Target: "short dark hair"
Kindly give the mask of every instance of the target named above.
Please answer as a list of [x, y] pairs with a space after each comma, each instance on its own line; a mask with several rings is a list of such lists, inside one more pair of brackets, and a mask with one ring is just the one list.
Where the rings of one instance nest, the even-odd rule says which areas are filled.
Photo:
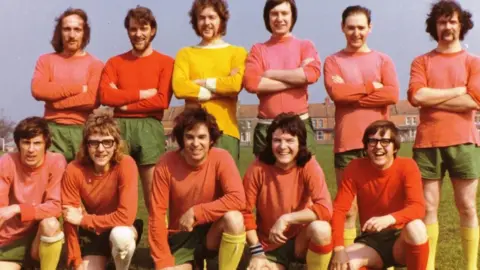
[[[138, 5], [137, 6], [137, 7], [129, 10], [124, 20], [124, 27], [128, 32], [129, 28], [130, 19], [133, 19], [138, 22], [142, 24], [146, 24], [150, 25], [151, 28], [157, 30], [157, 23], [152, 11], [149, 8]], [[155, 38], [157, 31], [155, 31], [150, 40], [151, 41]]]
[[19, 122], [15, 128], [13, 135], [14, 135], [14, 140], [18, 150], [20, 147], [20, 139], [31, 139], [37, 136], [42, 135], [45, 141], [46, 148], [44, 149], [47, 150], [51, 145], [51, 134], [48, 126], [48, 122], [43, 118], [34, 116], [36, 117], [30, 117], [26, 118]]
[[390, 131], [390, 138], [393, 139], [394, 149], [396, 151], [394, 155], [396, 158], [396, 155], [401, 145], [401, 139], [399, 134], [399, 130], [394, 123], [388, 120], [377, 120], [369, 125], [366, 129], [363, 136], [362, 140], [364, 147], [365, 152], [368, 148], [368, 140], [370, 136], [372, 136], [378, 132], [379, 132], [382, 137], [388, 131]]
[[184, 133], [192, 129], [198, 124], [203, 124], [208, 128], [211, 143], [210, 146], [214, 145], [223, 133], [219, 128], [217, 124], [214, 116], [207, 112], [204, 108], [198, 107], [194, 108], [187, 108], [180, 114], [174, 120], [175, 124], [172, 133], [176, 142], [177, 142], [181, 150], [184, 148]]
[[221, 23], [219, 29], [219, 34], [225, 37], [227, 30], [227, 23], [230, 16], [228, 8], [228, 4], [223, 0], [194, 0], [194, 1], [189, 12], [190, 20], [192, 27], [197, 35], [198, 36], [202, 36], [198, 29], [198, 25], [197, 23], [198, 17], [198, 13], [204, 9], [208, 7], [212, 7], [218, 15], [221, 20]]
[[346, 20], [350, 15], [357, 14], [363, 14], [366, 16], [369, 26], [371, 22], [371, 10], [365, 7], [359, 5], [355, 5], [353, 6], [349, 6], [343, 11], [342, 16], [342, 25], [344, 25], [346, 21]]
[[461, 27], [459, 38], [460, 40], [464, 40], [465, 35], [467, 34], [469, 30], [473, 28], [474, 24], [472, 19], [472, 15], [468, 10], [463, 10], [461, 6], [458, 2], [450, 0], [441, 0], [436, 3], [432, 4], [431, 10], [427, 17], [426, 22], [426, 32], [436, 41], [440, 40], [439, 39], [436, 25], [439, 18], [444, 16], [448, 17], [452, 17], [456, 13], [458, 17]]
[[277, 6], [284, 3], [289, 3], [291, 8], [292, 14], [292, 24], [290, 30], [291, 31], [292, 31], [294, 27], [297, 20], [298, 13], [296, 4], [295, 0], [267, 0], [264, 7], [263, 16], [266, 29], [271, 33], [272, 33], [271, 26], [270, 28], [269, 15], [271, 10]]
[[90, 40], [90, 26], [88, 21], [88, 17], [85, 11], [81, 9], [69, 8], [63, 12], [60, 16], [55, 19], [56, 23], [54, 30], [53, 36], [50, 42], [52, 46], [56, 53], [63, 53], [64, 47], [62, 37], [62, 33], [63, 19], [67, 17], [72, 15], [76, 15], [80, 17], [83, 21], [83, 37], [81, 47], [82, 51], [87, 46]]
[[281, 129], [285, 133], [289, 133], [289, 134], [298, 138], [299, 146], [299, 150], [296, 159], [296, 166], [303, 167], [310, 160], [312, 156], [311, 152], [307, 149], [307, 134], [305, 125], [298, 115], [291, 113], [281, 113], [273, 120], [272, 124], [268, 127], [266, 139], [266, 145], [264, 149], [260, 152], [259, 157], [260, 161], [266, 164], [274, 165], [276, 161], [276, 158], [273, 152], [272, 146], [273, 134], [277, 129]]

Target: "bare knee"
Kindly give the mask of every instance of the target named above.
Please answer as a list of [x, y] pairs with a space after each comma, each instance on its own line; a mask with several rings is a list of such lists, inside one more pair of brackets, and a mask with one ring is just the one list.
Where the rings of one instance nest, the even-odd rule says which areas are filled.
[[467, 218], [471, 218], [476, 217], [477, 213], [476, 212], [475, 198], [465, 198], [463, 199], [455, 202], [459, 213], [460, 215]]
[[313, 222], [309, 224], [307, 228], [311, 241], [315, 243], [316, 244], [325, 245], [330, 243], [331, 241], [331, 228], [328, 222], [322, 221], [313, 221]]
[[417, 245], [425, 243], [428, 239], [426, 227], [424, 223], [421, 220], [417, 219], [406, 224], [404, 228], [405, 232], [405, 241], [410, 244], [415, 245]]
[[58, 220], [54, 217], [49, 217], [51, 218], [46, 218], [41, 221], [39, 225], [40, 234], [43, 236], [51, 237], [54, 236], [60, 232], [60, 224]]
[[229, 211], [223, 216], [224, 226], [224, 232], [234, 234], [240, 234], [244, 232], [245, 231], [244, 224], [243, 215], [238, 211]]

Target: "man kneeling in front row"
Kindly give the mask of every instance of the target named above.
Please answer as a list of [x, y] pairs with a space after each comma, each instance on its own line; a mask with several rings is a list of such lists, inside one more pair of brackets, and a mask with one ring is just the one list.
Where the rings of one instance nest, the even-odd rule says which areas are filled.
[[60, 154], [46, 152], [52, 142], [47, 122], [43, 119], [38, 117], [31, 117], [23, 120], [17, 125], [14, 131], [14, 138], [18, 152], [3, 155], [0, 159], [0, 269], [5, 270], [21, 269], [24, 262], [28, 262], [30, 257], [40, 262], [41, 269], [56, 269], [59, 259], [64, 236], [57, 218], [61, 215], [60, 194], [60, 186], [62, 177], [66, 164], [65, 158]]
[[[363, 137], [363, 142], [367, 157], [352, 160], [345, 170], [342, 181], [335, 200], [332, 222], [334, 249], [330, 268], [334, 270], [369, 268], [383, 268], [406, 265], [409, 270], [425, 270], [427, 264], [429, 249], [426, 228], [422, 220], [425, 214], [425, 204], [423, 196], [421, 177], [419, 170], [413, 159], [396, 156], [400, 146], [400, 139], [397, 128], [391, 121], [381, 120], [374, 122], [367, 127]], [[357, 196], [358, 207], [362, 234], [356, 238], [354, 244], [345, 248], [343, 242], [343, 235], [345, 216], [350, 208], [355, 196]]]

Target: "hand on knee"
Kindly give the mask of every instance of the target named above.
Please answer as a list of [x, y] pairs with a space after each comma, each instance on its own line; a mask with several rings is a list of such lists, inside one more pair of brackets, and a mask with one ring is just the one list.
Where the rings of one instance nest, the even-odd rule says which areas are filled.
[[331, 243], [331, 228], [328, 222], [322, 221], [314, 221], [308, 225], [308, 235], [309, 235], [312, 242], [318, 245], [326, 245]]
[[228, 211], [223, 217], [225, 223], [224, 228], [224, 232], [234, 235], [236, 235], [244, 233], [245, 231], [243, 216], [239, 211]]
[[135, 237], [135, 233], [130, 227], [124, 226], [118, 226], [113, 228], [110, 234], [110, 241], [112, 245], [112, 254], [113, 258], [119, 258], [122, 260], [131, 258], [136, 247]]
[[428, 239], [426, 227], [424, 223], [420, 220], [417, 219], [410, 222], [405, 225], [404, 230], [406, 230], [406, 237], [405, 241], [409, 244], [414, 245], [419, 245], [425, 243]]

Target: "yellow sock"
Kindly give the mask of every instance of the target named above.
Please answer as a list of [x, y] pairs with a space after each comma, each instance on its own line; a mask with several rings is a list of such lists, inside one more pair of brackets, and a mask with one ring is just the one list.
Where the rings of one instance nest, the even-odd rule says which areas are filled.
[[463, 269], [470, 270], [477, 270], [478, 249], [479, 243], [479, 227], [473, 228], [461, 227], [461, 234], [462, 244], [465, 262], [465, 268]]
[[41, 236], [40, 240], [39, 249], [40, 266], [41, 270], [57, 269], [57, 267], [61, 253], [63, 243], [64, 235], [62, 231], [61, 233], [55, 236], [49, 237]]
[[426, 225], [427, 229], [427, 233], [429, 240], [429, 254], [427, 266], [427, 270], [435, 270], [435, 266], [436, 250], [439, 233], [439, 225], [438, 223], [434, 223], [432, 224], [428, 224]]
[[356, 237], [356, 228], [351, 228], [353, 229], [344, 229], [344, 245], [345, 247], [349, 246], [353, 244]]
[[236, 269], [242, 257], [246, 239], [246, 233], [238, 235], [234, 235], [223, 233], [219, 253], [219, 270], [229, 270]]
[[307, 252], [306, 258], [307, 268], [309, 270], [313, 269], [317, 270], [327, 270], [332, 254], [332, 244], [327, 245], [325, 246], [321, 246], [310, 243], [309, 248]]

